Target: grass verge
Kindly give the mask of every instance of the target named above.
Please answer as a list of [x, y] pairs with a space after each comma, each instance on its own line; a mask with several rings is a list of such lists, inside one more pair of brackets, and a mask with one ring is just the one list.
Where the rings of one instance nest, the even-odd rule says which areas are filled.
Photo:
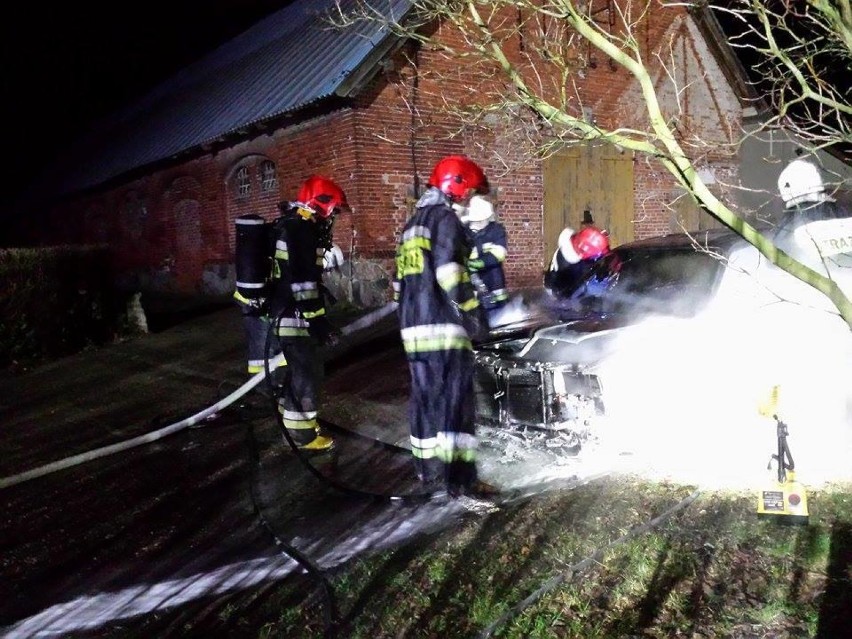
[[[370, 639], [408, 637], [610, 638], [708, 637], [843, 637], [852, 623], [852, 485], [833, 485], [809, 493], [811, 517], [809, 526], [788, 526], [757, 518], [753, 493], [702, 492], [697, 499], [651, 529], [628, 535], [693, 493], [693, 487], [655, 483], [624, 477], [610, 478], [564, 492], [543, 494], [486, 516], [465, 520], [461, 525], [388, 552], [363, 557], [330, 575], [341, 619], [334, 636]], [[313, 584], [303, 578], [219, 600], [215, 624], [205, 626], [205, 633], [227, 632], [228, 636], [277, 637], [324, 637], [323, 604]], [[519, 610], [517, 605], [555, 578], [560, 582]], [[513, 607], [517, 612], [496, 625]], [[193, 623], [182, 628], [191, 634]], [[582, 571], [575, 568], [585, 558]]]

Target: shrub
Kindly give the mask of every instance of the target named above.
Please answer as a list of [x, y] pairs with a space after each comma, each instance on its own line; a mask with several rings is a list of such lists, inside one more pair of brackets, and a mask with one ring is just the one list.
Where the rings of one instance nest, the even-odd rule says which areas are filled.
[[104, 246], [58, 246], [60, 247], [0, 249], [0, 362], [4, 367], [16, 361], [44, 360], [74, 353], [91, 344], [99, 344], [112, 339], [121, 328], [123, 310], [112, 283], [112, 270], [109, 250]]

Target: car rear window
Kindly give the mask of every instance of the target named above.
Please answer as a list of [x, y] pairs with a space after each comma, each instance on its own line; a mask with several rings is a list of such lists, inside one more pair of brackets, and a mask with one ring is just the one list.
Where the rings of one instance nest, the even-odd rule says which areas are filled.
[[595, 269], [571, 298], [586, 310], [602, 312], [628, 312], [657, 313], [681, 316], [691, 316], [710, 300], [723, 265], [721, 261], [708, 252], [698, 251], [690, 247], [673, 249], [644, 249], [616, 250], [602, 260], [599, 267]]

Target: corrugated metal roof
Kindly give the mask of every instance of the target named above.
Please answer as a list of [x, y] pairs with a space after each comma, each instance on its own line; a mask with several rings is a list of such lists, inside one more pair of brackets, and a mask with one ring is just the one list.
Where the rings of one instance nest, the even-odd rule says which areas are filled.
[[[379, 21], [359, 21], [344, 29], [335, 28], [326, 19], [327, 12], [335, 6], [335, 0], [301, 0], [272, 14], [196, 63], [185, 68], [127, 109], [106, 120], [91, 134], [72, 148], [62, 163], [70, 169], [53, 173], [54, 188], [59, 187], [59, 194], [68, 194], [96, 186], [125, 173], [193, 149], [250, 125], [296, 111], [319, 100], [332, 96], [347, 78], [389, 34]], [[373, 0], [370, 4], [387, 18], [398, 21], [411, 6], [410, 0]], [[357, 0], [340, 0], [344, 10], [355, 6]]]

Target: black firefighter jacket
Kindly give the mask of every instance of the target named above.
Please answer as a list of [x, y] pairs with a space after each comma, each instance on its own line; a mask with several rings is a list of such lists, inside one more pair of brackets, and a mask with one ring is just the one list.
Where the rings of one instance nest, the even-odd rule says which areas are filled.
[[457, 349], [472, 349], [471, 340], [481, 339], [487, 331], [487, 323], [473, 289], [467, 267], [467, 259], [471, 248], [465, 238], [465, 229], [446, 198], [438, 189], [430, 188], [418, 202], [415, 212], [406, 223], [396, 254], [396, 275], [394, 297], [399, 303], [399, 315], [403, 345], [408, 357], [414, 359], [427, 354]]
[[307, 337], [312, 324], [325, 321], [325, 309], [322, 291], [322, 271], [324, 248], [321, 242], [321, 227], [313, 218], [303, 219], [292, 206], [274, 222], [275, 248], [270, 301], [270, 313], [273, 318], [280, 318], [276, 330], [279, 337]]
[[471, 231], [470, 235], [473, 246], [468, 265], [473, 277], [479, 278], [484, 289], [479, 294], [480, 301], [486, 309], [497, 308], [507, 301], [508, 295], [505, 284], [505, 277], [503, 265], [507, 255], [507, 241], [505, 228], [500, 222], [492, 221], [478, 231]]

